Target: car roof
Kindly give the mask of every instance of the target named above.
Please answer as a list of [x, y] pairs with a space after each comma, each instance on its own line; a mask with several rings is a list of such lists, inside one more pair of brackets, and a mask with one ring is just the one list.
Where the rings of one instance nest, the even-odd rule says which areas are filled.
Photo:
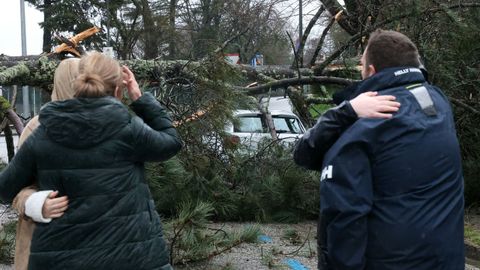
[[285, 111], [292, 112], [293, 114], [293, 109], [290, 98], [281, 96], [277, 96], [275, 97], [265, 98], [261, 99], [261, 104], [265, 109], [268, 105], [268, 110], [271, 111]]
[[[236, 110], [232, 112], [234, 116], [240, 116], [257, 115], [261, 115], [261, 112], [257, 110]], [[293, 113], [288, 111], [282, 110], [273, 110], [269, 113], [273, 116], [289, 116], [298, 117]]]

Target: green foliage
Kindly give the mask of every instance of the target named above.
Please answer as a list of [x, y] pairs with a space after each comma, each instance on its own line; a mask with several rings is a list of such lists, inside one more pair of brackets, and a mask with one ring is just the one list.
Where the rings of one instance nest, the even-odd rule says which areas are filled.
[[319, 198], [318, 196], [319, 178], [317, 174], [313, 172], [307, 171], [295, 165], [292, 156], [293, 145], [286, 146], [282, 144], [274, 143], [268, 140], [264, 140], [258, 147], [259, 151], [245, 159], [240, 163], [241, 167], [237, 169], [233, 179], [234, 186], [237, 186], [240, 192], [240, 202], [237, 217], [240, 220], [248, 220], [292, 222], [315, 217], [318, 212]]
[[278, 263], [276, 258], [275, 258], [280, 252], [277, 248], [277, 247], [273, 246], [269, 251], [265, 252], [262, 251], [261, 258], [262, 264], [268, 267], [268, 269], [280, 269], [284, 268], [283, 266]]
[[297, 230], [293, 229], [288, 229], [286, 230], [285, 230], [283, 235], [282, 238], [283, 239], [288, 241], [293, 245], [297, 245], [301, 243], [302, 241], [301, 236]]
[[3, 120], [4, 114], [5, 114], [7, 110], [11, 108], [11, 106], [7, 99], [6, 99], [2, 96], [0, 96], [0, 118], [2, 118]]
[[[180, 63], [168, 66], [160, 66], [153, 72], [164, 78], [155, 86], [149, 88], [171, 112], [178, 125], [178, 130], [185, 143], [182, 151], [177, 157], [160, 164], [147, 164], [147, 176], [158, 212], [168, 217], [176, 216], [179, 210], [173, 206], [180, 202], [207, 202], [213, 207], [213, 220], [222, 220], [295, 221], [315, 216], [318, 208], [318, 176], [296, 166], [292, 160], [291, 148], [286, 148], [278, 143], [265, 142], [260, 146], [261, 152], [249, 152], [242, 147], [231, 143], [229, 135], [224, 132], [225, 124], [232, 121], [232, 109], [248, 104], [252, 100], [237, 93], [226, 86], [240, 77], [232, 68], [219, 58], [212, 56], [195, 65], [188, 63]], [[194, 113], [203, 112], [202, 116], [195, 120], [188, 120]]]
[[[469, 205], [476, 204], [480, 203], [479, 199], [480, 189], [480, 165], [479, 167], [480, 158], [476, 157], [468, 156], [468, 155], [463, 159], [464, 179], [464, 183], [465, 201], [467, 206]], [[474, 142], [471, 146], [475, 149], [479, 148], [479, 142]], [[465, 137], [468, 135], [460, 133], [462, 134], [464, 139], [468, 141], [474, 139], [472, 138]], [[469, 148], [465, 145], [462, 145], [466, 148]]]
[[202, 155], [191, 159], [183, 153], [178, 157], [160, 164], [148, 164], [147, 169], [147, 174], [153, 196], [156, 202], [157, 210], [167, 217], [178, 214], [172, 205], [184, 201], [204, 201], [210, 203], [214, 210], [212, 218], [216, 220], [241, 221], [249, 221], [254, 220], [264, 222], [274, 221], [289, 222], [296, 222], [301, 220], [315, 218], [318, 212], [318, 175], [300, 168], [294, 164], [291, 154], [291, 147], [287, 147], [266, 140], [260, 147], [260, 151], [250, 155], [243, 153], [232, 154], [228, 160], [218, 159], [214, 156]]
[[478, 247], [480, 247], [480, 231], [479, 231], [474, 227], [471, 225], [467, 223], [466, 225], [465, 223], [465, 239], [472, 243]]
[[11, 81], [19, 77], [25, 76], [25, 75], [29, 74], [29, 70], [27, 66], [22, 63], [6, 69], [0, 72], [0, 84], [5, 85], [7, 85], [11, 83]]
[[12, 264], [13, 262], [15, 242], [16, 222], [16, 221], [12, 222], [11, 222], [4, 224], [0, 231], [0, 264]]
[[188, 201], [179, 204], [178, 211], [178, 216], [165, 224], [167, 238], [171, 246], [171, 258], [173, 265], [178, 264], [186, 264], [197, 261], [206, 260], [227, 251], [240, 244], [245, 242], [249, 243], [256, 242], [259, 234], [259, 227], [250, 225], [239, 231], [238, 230], [228, 231], [223, 228], [216, 228], [209, 223], [208, 219], [213, 213], [213, 207], [210, 203]]
[[[480, 135], [480, 128], [477, 123], [480, 119], [480, 113], [473, 113], [471, 109], [480, 111], [480, 43], [478, 37], [480, 33], [478, 26], [480, 22], [480, 8], [462, 10], [462, 12], [449, 12], [447, 17], [443, 16], [436, 18], [434, 23], [435, 29], [431, 25], [426, 27], [428, 32], [420, 34], [419, 42], [425, 55], [426, 63], [434, 83], [444, 90], [449, 97], [460, 101], [471, 108], [454, 103], [454, 108], [457, 131], [461, 147], [464, 167], [466, 204], [478, 203], [480, 191], [479, 177], [480, 173], [480, 143], [478, 139]], [[445, 32], [441, 29], [450, 29]]]
[[327, 110], [331, 108], [332, 106], [333, 105], [325, 104], [314, 104], [310, 105], [309, 109], [310, 115], [311, 113], [312, 118], [316, 119]]
[[[53, 38], [53, 33], [78, 33], [93, 26], [95, 18], [99, 15], [99, 11], [92, 2], [96, 2], [97, 1], [77, 0], [64, 0], [60, 1], [52, 0], [25, 0], [44, 13], [45, 20], [40, 24], [44, 31], [43, 51], [50, 52], [50, 50], [53, 46], [58, 44]], [[93, 37], [83, 42], [87, 45], [91, 44], [92, 41], [99, 41], [98, 36], [97, 38]], [[109, 2], [114, 2], [113, 0]]]

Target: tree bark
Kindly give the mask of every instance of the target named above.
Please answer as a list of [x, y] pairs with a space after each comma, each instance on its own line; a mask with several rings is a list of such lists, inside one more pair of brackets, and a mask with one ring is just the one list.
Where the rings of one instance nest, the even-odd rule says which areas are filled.
[[[52, 45], [52, 32], [50, 28], [44, 25], [43, 28], [43, 44], [42, 51], [47, 53], [51, 51]], [[42, 21], [46, 22], [52, 15], [51, 8], [52, 10], [52, 0], [44, 0], [44, 8], [43, 6], [44, 20]]]
[[14, 144], [13, 135], [9, 125], [7, 124], [4, 129], [5, 138], [6, 142], [7, 152], [9, 162], [12, 160], [15, 154], [15, 148]]
[[351, 23], [349, 19], [350, 19], [349, 15], [346, 10], [342, 7], [337, 0], [321, 0], [322, 3], [334, 18], [340, 11], [344, 11], [343, 12], [337, 19], [339, 20], [337, 20], [339, 24], [345, 31], [351, 35], [355, 35], [358, 31]]
[[136, 8], [141, 8], [141, 11], [143, 19], [143, 23], [144, 31], [143, 30], [144, 38], [144, 59], [155, 59], [159, 54], [158, 43], [157, 45], [158, 37], [158, 29], [156, 29], [155, 22], [153, 17], [153, 13], [149, 5], [148, 0], [141, 0], [141, 7], [139, 4]]
[[170, 0], [169, 11], [169, 23], [171, 34], [170, 32], [169, 51], [169, 59], [174, 59], [176, 55], [176, 47], [175, 32], [175, 28], [176, 10], [177, 0]]
[[24, 127], [24, 126], [21, 120], [18, 116], [13, 110], [14, 109], [8, 109], [6, 113], [6, 116], [10, 122], [13, 125], [19, 136], [23, 133]]
[[[298, 76], [298, 70], [294, 70], [289, 66], [258, 66], [254, 68], [248, 65], [235, 66], [248, 74], [247, 77], [253, 80], [257, 80], [259, 76], [267, 76], [273, 79], [279, 79], [290, 78]], [[314, 74], [312, 70], [307, 68], [300, 68], [300, 76], [313, 76]], [[271, 80], [266, 80], [269, 81]]]
[[323, 84], [329, 84], [348, 85], [354, 82], [354, 80], [346, 79], [337, 77], [317, 76], [310, 77], [292, 78], [275, 81], [258, 86], [249, 88], [241, 87], [235, 88], [244, 92], [249, 95], [255, 95], [265, 93], [271, 90], [281, 88], [286, 88], [290, 86], [300, 85]]
[[[53, 76], [56, 68], [60, 62], [58, 59], [35, 55], [23, 57], [13, 57], [4, 55], [0, 57], [0, 85], [31, 85], [46, 88], [53, 83]], [[141, 81], [155, 81], [156, 79], [153, 71], [160, 67], [164, 69], [178, 65], [185, 65], [198, 66], [200, 62], [191, 62], [184, 60], [166, 61], [144, 60], [124, 60], [119, 62], [128, 66], [134, 73], [137, 79]]]

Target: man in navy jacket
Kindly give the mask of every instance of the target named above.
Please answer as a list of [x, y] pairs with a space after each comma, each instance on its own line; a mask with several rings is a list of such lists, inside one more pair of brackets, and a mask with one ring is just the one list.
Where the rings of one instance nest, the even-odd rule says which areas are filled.
[[320, 269], [383, 269], [415, 269], [419, 270], [442, 269], [449, 270], [464, 269], [463, 218], [463, 181], [460, 152], [451, 109], [447, 99], [440, 90], [426, 81], [421, 71], [417, 48], [406, 36], [397, 32], [377, 30], [371, 36], [363, 56], [362, 82], [357, 89], [357, 94], [369, 91], [378, 91], [380, 95], [393, 95], [402, 105], [397, 113], [390, 119], [361, 118], [345, 129], [323, 158], [311, 158], [319, 155], [315, 148], [324, 148], [316, 138], [315, 126], [297, 145], [295, 159], [298, 164], [313, 168], [312, 164], [304, 163], [323, 159], [321, 178], [320, 191], [321, 221], [320, 225], [321, 247], [319, 251]]

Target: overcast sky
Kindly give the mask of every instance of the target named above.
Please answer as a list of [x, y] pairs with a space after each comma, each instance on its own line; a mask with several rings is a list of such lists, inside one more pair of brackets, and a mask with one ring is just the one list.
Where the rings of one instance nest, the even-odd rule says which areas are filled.
[[[14, 56], [21, 55], [21, 43], [20, 0], [0, 0], [0, 54], [4, 54]], [[26, 3], [25, 5], [27, 45], [27, 54], [40, 54], [42, 51], [42, 45], [43, 33], [38, 23], [43, 21], [43, 14]]]
[[[20, 0], [0, 0], [0, 54], [4, 54], [12, 56], [21, 55], [21, 43]], [[43, 14], [27, 3], [25, 2], [27, 47], [27, 54], [31, 55], [40, 54], [42, 51], [42, 45], [43, 33], [39, 25], [39, 23], [43, 21]], [[304, 28], [308, 22], [309, 17], [308, 14], [313, 15], [312, 12], [308, 12], [309, 7], [318, 7], [318, 4], [313, 5], [307, 5], [304, 9], [305, 14], [304, 23]], [[298, 8], [298, 0], [292, 0], [292, 8]], [[292, 17], [291, 23], [296, 27], [299, 21]], [[307, 0], [303, 3], [310, 2], [310, 1]]]

